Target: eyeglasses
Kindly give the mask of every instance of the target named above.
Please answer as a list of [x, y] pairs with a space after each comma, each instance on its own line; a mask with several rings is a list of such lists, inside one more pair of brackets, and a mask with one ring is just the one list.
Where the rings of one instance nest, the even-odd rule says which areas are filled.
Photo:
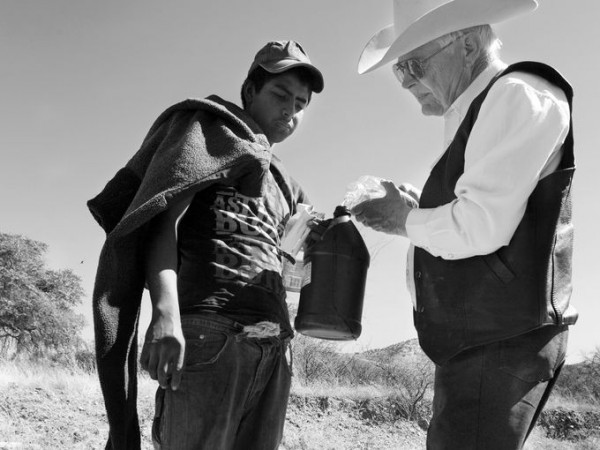
[[418, 59], [410, 59], [397, 63], [392, 66], [393, 71], [397, 79], [402, 83], [403, 83], [406, 74], [417, 80], [421, 79], [425, 74], [424, 63], [432, 58], [454, 43], [458, 38], [453, 40], [430, 55], [424, 58]]

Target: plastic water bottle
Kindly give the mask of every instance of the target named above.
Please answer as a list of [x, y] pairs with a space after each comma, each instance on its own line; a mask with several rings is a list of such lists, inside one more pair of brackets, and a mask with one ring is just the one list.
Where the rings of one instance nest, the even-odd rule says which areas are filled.
[[337, 206], [331, 223], [321, 240], [306, 249], [304, 256], [305, 275], [300, 292], [298, 311], [295, 321], [295, 329], [302, 334], [322, 339], [339, 340], [358, 339], [362, 330], [361, 321], [367, 272], [370, 262], [370, 255], [360, 233], [350, 218], [350, 211], [345, 206]]

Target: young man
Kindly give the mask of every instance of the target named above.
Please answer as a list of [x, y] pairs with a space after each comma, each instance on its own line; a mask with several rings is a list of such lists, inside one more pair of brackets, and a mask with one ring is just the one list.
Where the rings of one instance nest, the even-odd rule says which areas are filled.
[[576, 323], [577, 313], [569, 303], [571, 291], [572, 230], [570, 189], [574, 172], [573, 135], [571, 124], [572, 88], [558, 72], [544, 64], [529, 62], [507, 66], [498, 57], [499, 42], [490, 26], [536, 8], [535, 0], [437, 0], [425, 2], [394, 0], [394, 24], [375, 35], [366, 46], [359, 63], [359, 72], [366, 72], [394, 61], [393, 70], [402, 87], [416, 98], [424, 115], [443, 116], [445, 123], [444, 147], [422, 190], [386, 182], [387, 196], [364, 203], [352, 210], [359, 221], [377, 230], [406, 237], [411, 241], [408, 283], [413, 296], [415, 324], [423, 351], [436, 363], [432, 418], [427, 437], [427, 449], [521, 449], [553, 387], [565, 359], [569, 325]]
[[[243, 110], [213, 95], [204, 100], [189, 100], [169, 108], [154, 123], [141, 148], [98, 197], [89, 202], [90, 209], [109, 234], [101, 256], [94, 296], [98, 365], [110, 426], [109, 448], [139, 448], [139, 429], [135, 407], [135, 326], [143, 283], [149, 288], [153, 314], [139, 362], [159, 384], [153, 433], [154, 445], [162, 449], [276, 449], [281, 441], [291, 377], [284, 351], [292, 335], [281, 276], [282, 264], [280, 241], [286, 224], [299, 202], [306, 202], [300, 187], [288, 176], [280, 162], [272, 153], [272, 146], [287, 139], [298, 127], [313, 93], [323, 90], [323, 78], [299, 44], [293, 41], [277, 41], [266, 44], [256, 55], [241, 89]], [[123, 366], [127, 366], [129, 378], [123, 376]]]

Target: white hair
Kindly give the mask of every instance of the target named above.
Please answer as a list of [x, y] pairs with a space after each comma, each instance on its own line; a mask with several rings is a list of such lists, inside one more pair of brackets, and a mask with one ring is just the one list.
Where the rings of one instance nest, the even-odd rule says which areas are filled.
[[446, 45], [455, 40], [467, 34], [473, 33], [478, 35], [486, 55], [487, 63], [498, 59], [500, 50], [502, 46], [502, 43], [495, 33], [491, 26], [487, 24], [484, 24], [452, 32], [441, 37], [435, 40], [442, 46]]

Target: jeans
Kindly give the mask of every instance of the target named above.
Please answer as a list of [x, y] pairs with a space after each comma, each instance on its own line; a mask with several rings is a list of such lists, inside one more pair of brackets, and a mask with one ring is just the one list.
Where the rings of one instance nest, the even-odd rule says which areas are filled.
[[547, 326], [517, 337], [464, 351], [452, 359], [445, 365], [436, 367], [432, 418], [427, 437], [427, 450], [497, 450], [521, 449], [543, 408], [564, 363], [566, 352], [568, 332], [567, 327]]
[[186, 343], [185, 365], [180, 386], [176, 391], [158, 388], [156, 398], [156, 411], [153, 428], [154, 447], [161, 450], [226, 450], [276, 450], [282, 439], [291, 380], [291, 370], [287, 362], [285, 353], [290, 339], [286, 336], [248, 337], [241, 324], [217, 315], [182, 316], [182, 325]]

